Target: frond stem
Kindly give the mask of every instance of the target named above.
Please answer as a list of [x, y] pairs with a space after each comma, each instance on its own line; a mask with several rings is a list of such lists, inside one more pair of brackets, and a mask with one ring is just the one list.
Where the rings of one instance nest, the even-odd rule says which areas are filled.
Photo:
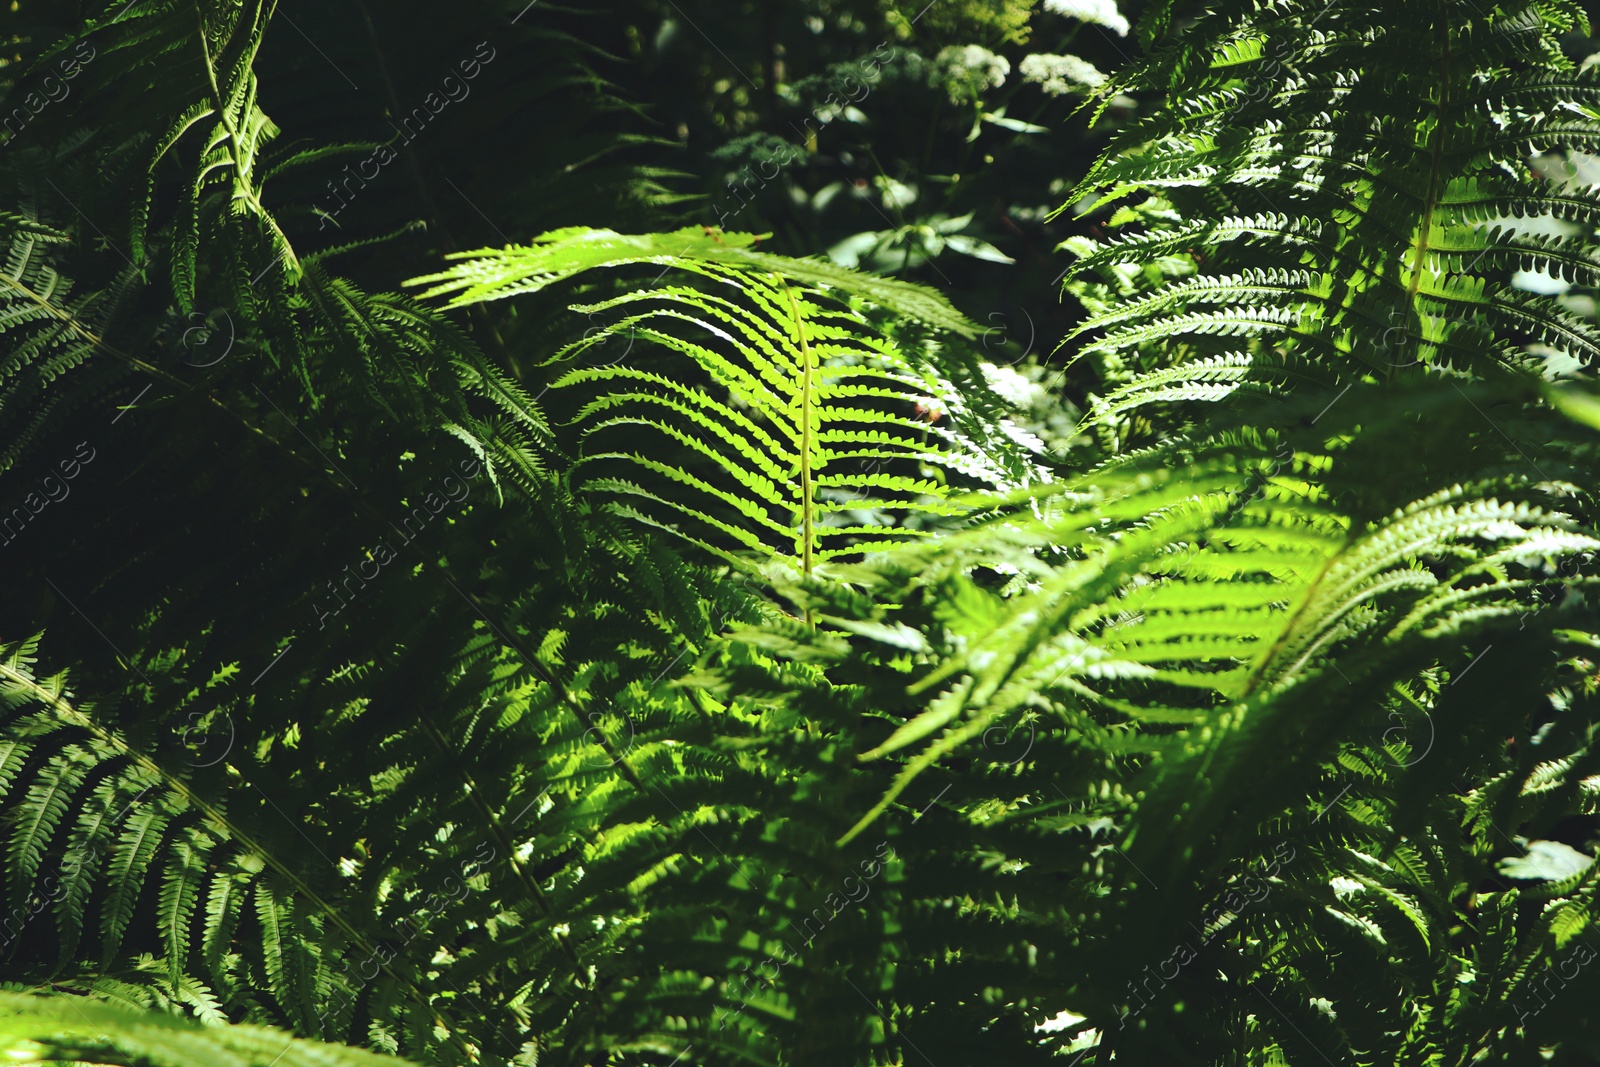
[[[796, 336], [802, 358], [800, 407], [801, 437], [798, 451], [801, 483], [801, 562], [804, 576], [808, 578], [812, 575], [815, 528], [813, 472], [811, 467], [813, 440], [813, 416], [814, 392], [813, 357], [806, 338], [800, 306], [792, 288], [786, 280], [779, 278], [790, 304]], [[808, 607], [805, 614], [808, 627], [812, 622], [812, 614]]]
[[1351, 543], [1349, 538], [1335, 551], [1331, 552], [1314, 578], [1308, 585], [1300, 604], [1265, 654], [1251, 672], [1240, 692], [1242, 697], [1248, 697], [1261, 681], [1271, 663], [1283, 649], [1300, 624], [1320, 588], [1334, 565], [1342, 556]]
[[[280, 258], [287, 256], [293, 273], [297, 278], [302, 267], [287, 237], [261, 202], [243, 162], [247, 157], [243, 136], [228, 110], [227, 104], [221, 92], [207, 38], [208, 30], [199, 0], [193, 0], [199, 27], [198, 40], [202, 54], [213, 108], [229, 139], [238, 195], [250, 206], [257, 218], [263, 220], [277, 236], [282, 248]], [[276, 7], [276, 0], [272, 1], [271, 8], [265, 12], [264, 20], [261, 6], [257, 5], [255, 22], [258, 28], [265, 21], [269, 21]], [[259, 45], [259, 33], [252, 33], [257, 42], [251, 48], [252, 55]]]
[[[1443, 173], [1445, 140], [1447, 129], [1447, 117], [1450, 106], [1451, 48], [1449, 17], [1443, 0], [1439, 0], [1438, 15], [1442, 36], [1440, 94], [1435, 126], [1431, 134], [1430, 167], [1428, 186], [1412, 251], [1411, 275], [1407, 289], [1408, 314], [1417, 315], [1417, 298], [1420, 291], [1425, 259], [1431, 248], [1431, 236], [1440, 193], [1440, 186]], [[1392, 378], [1397, 367], [1392, 361], [1385, 374], [1386, 380]], [[1420, 349], [1422, 339], [1419, 335], [1416, 346]]]

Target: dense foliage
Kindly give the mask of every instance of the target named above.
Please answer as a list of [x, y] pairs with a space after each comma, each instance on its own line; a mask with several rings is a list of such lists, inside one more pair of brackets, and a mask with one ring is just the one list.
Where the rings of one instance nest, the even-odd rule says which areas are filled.
[[12, 1062], [414, 1064], [1583, 1064], [1597, 1062], [1600, 619], [1596, 618], [1600, 92], [1585, 13], [1569, 0], [1112, 3], [1108, 0], [619, 0], [607, 11], [510, 0], [279, 5], [276, 0], [15, 0], [0, 20], [0, 533], [10, 593], [0, 605], [1, 1043]]

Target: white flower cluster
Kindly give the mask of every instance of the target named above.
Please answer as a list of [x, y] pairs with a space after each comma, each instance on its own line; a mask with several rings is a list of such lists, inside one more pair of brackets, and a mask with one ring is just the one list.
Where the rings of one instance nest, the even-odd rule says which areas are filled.
[[1077, 90], [1097, 88], [1107, 80], [1105, 75], [1088, 62], [1076, 56], [1047, 54], [1040, 53], [1027, 56], [1020, 62], [1019, 71], [1025, 81], [1040, 84], [1044, 92], [1050, 95], [1063, 95]]
[[1010, 63], [1006, 58], [978, 45], [948, 46], [939, 52], [934, 61], [944, 75], [951, 100], [955, 103], [978, 98], [985, 90], [1001, 87], [1010, 72]]
[[1103, 26], [1125, 37], [1130, 28], [1129, 22], [1117, 9], [1115, 0], [1044, 0], [1045, 10], [1058, 14]]

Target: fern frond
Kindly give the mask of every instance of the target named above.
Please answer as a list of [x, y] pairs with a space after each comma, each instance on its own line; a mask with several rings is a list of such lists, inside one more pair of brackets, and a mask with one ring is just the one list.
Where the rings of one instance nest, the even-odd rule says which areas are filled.
[[[651, 286], [572, 310], [592, 315], [620, 311], [623, 315], [559, 351], [555, 362], [590, 359], [607, 344], [645, 342], [683, 358], [675, 362], [581, 365], [558, 376], [552, 388], [587, 392], [574, 417], [590, 442], [580, 465], [626, 464], [647, 476], [646, 484], [616, 475], [585, 472], [589, 490], [632, 497], [622, 512], [664, 529], [675, 529], [707, 551], [724, 552], [706, 536], [730, 537], [741, 549], [773, 554], [804, 573], [845, 551], [876, 551], [896, 539], [889, 523], [872, 523], [872, 541], [859, 541], [868, 526], [828, 523], [832, 515], [847, 512], [949, 513], [948, 477], [996, 478], [1016, 464], [985, 452], [1005, 445], [974, 442], [912, 414], [982, 405], [970, 395], [963, 401], [934, 365], [920, 365], [875, 331], [848, 299], [857, 296], [892, 312], [971, 336], [970, 325], [934, 294], [905, 283], [855, 274], [836, 267], [749, 251], [753, 236], [693, 231], [638, 237], [575, 228], [546, 235], [529, 248], [473, 254], [448, 271], [412, 283], [437, 283], [424, 296], [450, 295], [455, 307], [530, 293], [592, 269], [655, 263], [699, 276], [704, 286]], [[662, 441], [661, 456], [603, 445], [643, 430]]]
[[90, 1061], [127, 1067], [187, 1067], [202, 1063], [228, 1067], [373, 1067], [401, 1065], [409, 1062], [361, 1050], [293, 1037], [285, 1032], [255, 1025], [202, 1026], [150, 1012], [140, 1012], [79, 997], [39, 997], [0, 992], [0, 1039], [6, 1056], [17, 1062]]

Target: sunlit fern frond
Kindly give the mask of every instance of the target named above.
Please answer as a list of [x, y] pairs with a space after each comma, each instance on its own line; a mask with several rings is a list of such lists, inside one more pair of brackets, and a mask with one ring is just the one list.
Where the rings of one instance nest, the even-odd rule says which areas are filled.
[[279, 1030], [253, 1025], [204, 1026], [151, 1012], [139, 1012], [85, 998], [65, 996], [31, 996], [0, 992], [0, 1047], [13, 1063], [89, 1062], [126, 1067], [186, 1067], [202, 1063], [223, 1067], [403, 1067], [409, 1062], [352, 1048], [302, 1039]]
[[[1600, 83], [1593, 68], [1578, 69], [1560, 52], [1558, 36], [1584, 20], [1576, 5], [1526, 2], [1487, 12], [1470, 4], [1384, 6], [1285, 2], [1261, 8], [1227, 4], [1187, 31], [1166, 38], [1118, 84], [1117, 91], [1167, 91], [1172, 99], [1127, 130], [1077, 188], [1078, 198], [1123, 205], [1110, 221], [1132, 231], [1106, 240], [1074, 239], [1076, 288], [1097, 303], [1081, 329], [1081, 355], [1115, 368], [1140, 367], [1096, 408], [1097, 421], [1116, 426], [1146, 404], [1217, 400], [1241, 390], [1279, 390], [1300, 380], [1340, 386], [1364, 376], [1386, 380], [1426, 373], [1473, 375], [1492, 368], [1593, 367], [1600, 347], [1593, 325], [1561, 303], [1560, 289], [1594, 282], [1593, 237], [1600, 201], [1573, 168], [1530, 170], [1531, 156], [1558, 161], [1600, 143]], [[1173, 256], [1192, 265], [1176, 277], [1149, 275], [1136, 297], [1107, 304], [1092, 278], [1123, 279]]]
[[884, 547], [919, 534], [908, 516], [952, 514], [951, 482], [999, 486], [1020, 469], [1015, 445], [996, 456], [976, 446], [946, 412], [983, 408], [960, 394], [932, 361], [915, 361], [870, 325], [853, 300], [968, 335], [971, 326], [937, 294], [903, 282], [862, 275], [814, 260], [791, 260], [752, 251], [753, 236], [692, 231], [637, 237], [575, 229], [548, 234], [530, 247], [472, 254], [448, 271], [415, 282], [434, 284], [424, 296], [450, 295], [457, 306], [529, 293], [595, 268], [646, 265], [689, 272], [697, 284], [652, 284], [572, 311], [607, 318], [552, 358], [580, 363], [552, 384], [581, 395], [573, 417], [586, 434], [580, 479], [587, 489], [613, 496], [624, 513], [647, 523], [678, 530], [701, 547], [721, 555], [731, 549], [777, 558], [807, 574], [818, 562]]

